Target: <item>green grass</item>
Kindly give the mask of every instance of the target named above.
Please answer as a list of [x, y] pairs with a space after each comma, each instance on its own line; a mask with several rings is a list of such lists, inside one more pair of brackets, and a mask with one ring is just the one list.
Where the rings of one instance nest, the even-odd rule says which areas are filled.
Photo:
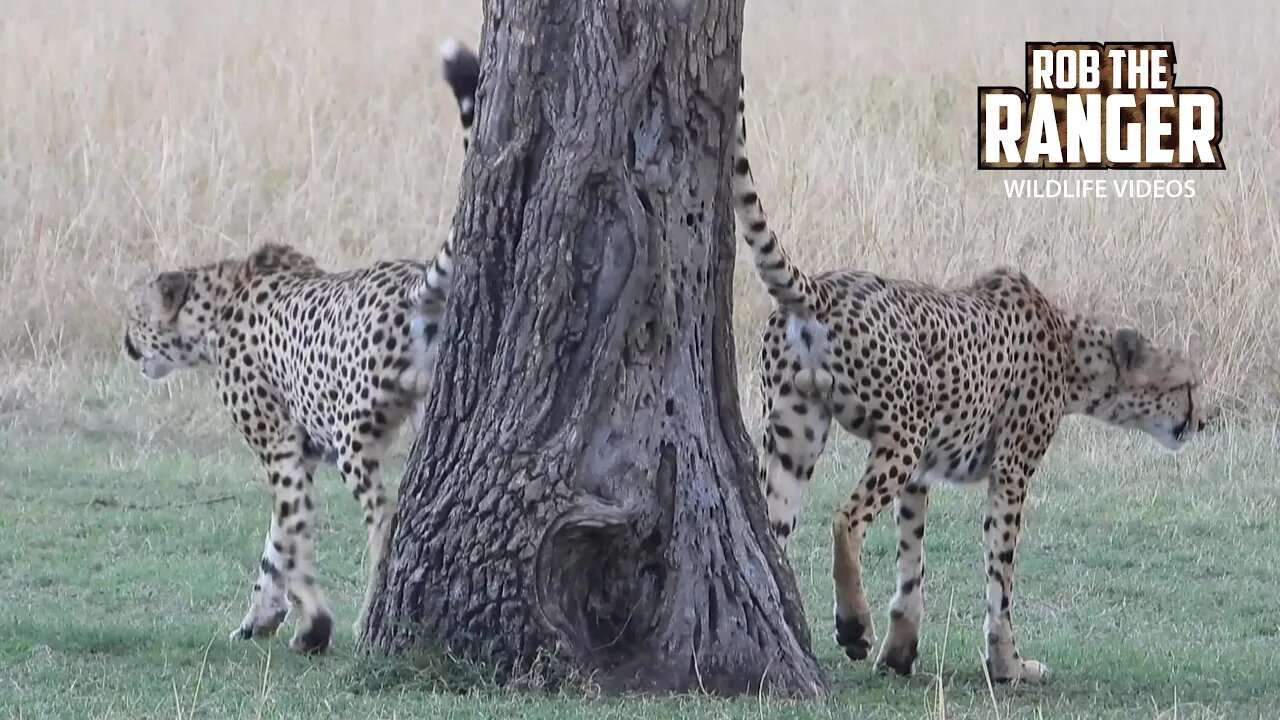
[[[1269, 717], [1280, 709], [1280, 600], [1280, 489], [1276, 426], [1230, 427], [1200, 439], [1178, 457], [1162, 454], [1151, 440], [1078, 422], [1067, 428], [1036, 482], [1020, 557], [1015, 618], [1023, 654], [1049, 663], [1055, 675], [1045, 687], [987, 687], [981, 671], [981, 492], [947, 488], [935, 490], [928, 535], [929, 579], [920, 675], [908, 681], [876, 676], [866, 665], [847, 662], [831, 640], [828, 521], [861, 464], [863, 446], [841, 438], [821, 465], [791, 556], [798, 572], [818, 655], [833, 691], [821, 704], [762, 698], [614, 699], [522, 692], [489, 684], [480, 670], [433, 662], [415, 671], [356, 656], [350, 626], [361, 591], [362, 542], [359, 515], [332, 472], [321, 476], [320, 563], [340, 620], [336, 648], [324, 659], [297, 658], [286, 650], [287, 634], [255, 643], [229, 642], [226, 635], [241, 617], [266, 524], [266, 497], [250, 457], [202, 400], [208, 389], [198, 383], [148, 390], [111, 380], [87, 389], [73, 413], [26, 411], [0, 433], [0, 717], [140, 718], [145, 717], [530, 717], [583, 718], [848, 717], [853, 718], [1008, 717]], [[873, 526], [867, 545], [868, 589], [881, 624], [892, 585], [892, 526], [882, 518]]]

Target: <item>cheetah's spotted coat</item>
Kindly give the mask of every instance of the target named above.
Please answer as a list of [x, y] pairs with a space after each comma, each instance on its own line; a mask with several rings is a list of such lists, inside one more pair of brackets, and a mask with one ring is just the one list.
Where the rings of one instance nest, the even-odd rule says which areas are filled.
[[[364, 512], [372, 571], [361, 614], [367, 612], [373, 581], [386, 554], [395, 515], [379, 477], [385, 450], [405, 418], [416, 411], [431, 384], [439, 319], [452, 280], [453, 234], [430, 265], [409, 261], [380, 262], [368, 268], [340, 273], [323, 272], [311, 258], [286, 245], [265, 245], [247, 257], [161, 273], [135, 287], [129, 299], [124, 349], [149, 379], [159, 380], [175, 369], [213, 366], [221, 399], [247, 442], [263, 464], [274, 496], [267, 538], [247, 613], [232, 637], [270, 636], [281, 625], [291, 605], [300, 617], [291, 645], [298, 652], [321, 652], [330, 645], [333, 629], [332, 611], [315, 575], [312, 476], [320, 462], [333, 463]], [[458, 63], [445, 46], [445, 71], [459, 98], [463, 128], [469, 132], [477, 68]]]
[[777, 304], [763, 333], [761, 376], [765, 422], [762, 478], [771, 524], [784, 549], [801, 508], [806, 488], [834, 422], [871, 443], [867, 465], [847, 503], [833, 517], [836, 640], [853, 660], [867, 658], [875, 642], [872, 619], [863, 591], [860, 555], [867, 526], [887, 505], [894, 504], [898, 531], [897, 590], [890, 604], [889, 628], [876, 664], [910, 675], [917, 662], [917, 635], [924, 608], [924, 536], [930, 486], [939, 482], [987, 486], [984, 534], [986, 565], [986, 661], [993, 680], [1038, 682], [1048, 674], [1044, 664], [1023, 658], [1016, 647], [1011, 616], [1016, 547], [1030, 481], [1064, 415], [1079, 412], [1113, 425], [1146, 431], [1174, 451], [1204, 426], [1196, 368], [1177, 353], [1153, 346], [1141, 333], [1059, 310], [1021, 273], [1008, 268], [989, 272], [964, 289], [948, 290], [859, 271], [835, 271], [810, 276], [794, 266], [767, 223], [747, 162], [740, 100], [733, 184], [736, 213], [760, 277]]

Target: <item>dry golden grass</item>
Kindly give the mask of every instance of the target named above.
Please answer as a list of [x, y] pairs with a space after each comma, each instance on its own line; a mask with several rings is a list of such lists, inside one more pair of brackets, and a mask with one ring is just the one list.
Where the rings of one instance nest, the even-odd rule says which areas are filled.
[[[896, 275], [954, 284], [994, 264], [1019, 265], [1062, 303], [1121, 316], [1170, 341], [1203, 338], [1210, 386], [1248, 408], [1276, 398], [1280, 361], [1270, 350], [1280, 333], [1280, 235], [1279, 76], [1280, 9], [1264, 0], [1234, 3], [1076, 2], [1061, 7], [985, 0], [923, 15], [887, 1], [749, 0], [745, 44], [753, 148], [764, 198], [793, 253], [810, 269], [855, 266]], [[0, 306], [0, 347], [4, 357], [0, 413], [38, 409], [49, 394], [75, 395], [78, 380], [117, 365], [122, 288], [151, 270], [239, 253], [264, 240], [284, 240], [303, 246], [331, 267], [348, 267], [386, 256], [424, 256], [435, 250], [449, 222], [461, 156], [452, 98], [437, 75], [437, 47], [444, 36], [477, 37], [479, 4], [398, 0], [309, 2], [88, 0], [8, 0], [0, 19]], [[1217, 86], [1224, 96], [1226, 172], [1158, 174], [1197, 179], [1198, 195], [1192, 200], [1007, 200], [998, 174], [975, 171], [975, 86], [1020, 83], [1023, 40], [1175, 40], [1180, 82]], [[769, 301], [745, 268], [739, 268], [740, 346], [750, 352]]]

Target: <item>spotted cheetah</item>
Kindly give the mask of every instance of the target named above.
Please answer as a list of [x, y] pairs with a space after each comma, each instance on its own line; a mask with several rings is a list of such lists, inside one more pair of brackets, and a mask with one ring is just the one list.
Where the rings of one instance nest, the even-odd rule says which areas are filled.
[[285, 245], [268, 244], [244, 258], [160, 273], [137, 286], [130, 295], [124, 349], [149, 380], [160, 380], [176, 369], [213, 366], [222, 403], [264, 466], [274, 497], [269, 529], [249, 608], [233, 637], [249, 638], [274, 634], [292, 604], [300, 618], [291, 646], [300, 653], [321, 652], [329, 646], [333, 629], [332, 612], [317, 579], [313, 551], [313, 473], [320, 462], [336, 465], [363, 511], [374, 572], [384, 557], [395, 512], [378, 477], [384, 453], [399, 427], [429, 389], [440, 313], [448, 289], [452, 260], [448, 244], [430, 266], [411, 261], [381, 262], [365, 269], [339, 273], [321, 271], [313, 259]]
[[794, 265], [768, 224], [749, 167], [740, 98], [732, 182], [735, 212], [759, 276], [776, 304], [763, 335], [760, 370], [765, 422], [761, 480], [772, 528], [784, 550], [803, 504], [806, 486], [825, 447], [832, 420], [871, 445], [866, 468], [850, 498], [833, 520], [836, 640], [851, 660], [867, 658], [876, 640], [862, 585], [861, 552], [866, 528], [887, 505], [894, 503], [898, 535], [897, 590], [890, 603], [888, 632], [875, 664], [907, 676], [916, 669], [919, 628], [923, 613], [924, 536], [930, 486], [940, 482], [987, 486], [984, 531], [986, 566], [985, 662], [992, 680], [1038, 682], [1048, 677], [1045, 665], [1022, 657], [1016, 647], [1011, 615], [1016, 549], [1029, 482], [1065, 414], [1082, 414], [1119, 427], [1146, 431], [1171, 451], [1180, 449], [1205, 424], [1196, 366], [1180, 353], [1154, 346], [1142, 333], [1056, 308], [1020, 271], [997, 268], [962, 289], [949, 290], [860, 271], [839, 271], [808, 275]]
[[[290, 646], [301, 653], [326, 651], [333, 634], [333, 613], [315, 574], [312, 476], [320, 462], [335, 465], [363, 511], [372, 568], [360, 618], [367, 612], [375, 578], [386, 553], [396, 511], [378, 478], [386, 449], [406, 417], [419, 409], [431, 382], [441, 313], [449, 290], [453, 268], [453, 233], [429, 265], [411, 261], [379, 262], [365, 269], [334, 273], [321, 270], [313, 259], [286, 245], [267, 244], [245, 258], [163, 272], [140, 283], [130, 292], [123, 348], [149, 380], [160, 380], [176, 369], [213, 366], [221, 399], [247, 443], [262, 462], [274, 496], [269, 527], [248, 611], [231, 637], [248, 638], [273, 635], [292, 606], [300, 618]], [[464, 144], [470, 127], [470, 112], [463, 106]]]

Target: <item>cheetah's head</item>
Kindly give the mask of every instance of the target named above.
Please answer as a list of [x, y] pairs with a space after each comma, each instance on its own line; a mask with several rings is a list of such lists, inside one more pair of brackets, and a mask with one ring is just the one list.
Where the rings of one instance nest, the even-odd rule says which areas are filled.
[[1093, 400], [1087, 412], [1096, 418], [1117, 426], [1145, 431], [1154, 437], [1166, 448], [1175, 452], [1204, 427], [1209, 418], [1200, 393], [1200, 378], [1196, 361], [1183, 353], [1152, 345], [1142, 333], [1132, 328], [1118, 328], [1111, 335], [1109, 346], [1101, 353], [1092, 353], [1087, 362], [1109, 366], [1089, 374], [1100, 387], [1094, 388]]
[[214, 317], [208, 298], [199, 297], [208, 291], [207, 283], [199, 281], [197, 270], [175, 270], [161, 273], [135, 286], [129, 296], [127, 313], [128, 321], [123, 344], [125, 353], [140, 366], [142, 374], [150, 380], [160, 380], [175, 369], [198, 367], [211, 362], [205, 337]]

